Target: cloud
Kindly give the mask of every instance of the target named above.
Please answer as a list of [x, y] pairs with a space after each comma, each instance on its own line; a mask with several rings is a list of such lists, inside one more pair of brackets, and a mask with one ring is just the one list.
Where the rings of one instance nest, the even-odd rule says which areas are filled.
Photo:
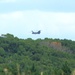
[[[1, 20], [0, 25], [0, 34], [7, 33], [11, 33], [19, 37], [26, 38], [30, 38], [28, 37], [33, 38], [39, 38], [37, 37], [43, 38], [47, 37], [52, 38], [63, 38], [74, 39], [75, 41], [74, 37], [75, 38], [74, 34], [75, 32], [75, 13], [69, 13], [53, 12], [47, 12], [36, 10], [28, 10], [26, 11], [18, 11], [9, 13], [1, 14], [0, 15], [0, 22]], [[33, 30], [36, 31], [40, 30], [43, 32], [39, 35], [35, 35], [37, 36], [31, 34], [32, 29]]]

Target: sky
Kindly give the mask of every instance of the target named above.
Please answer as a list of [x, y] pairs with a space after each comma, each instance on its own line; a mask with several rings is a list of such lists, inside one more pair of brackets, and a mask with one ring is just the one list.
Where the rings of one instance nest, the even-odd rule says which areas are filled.
[[[41, 39], [48, 38], [66, 39], [75, 40], [75, 34], [74, 36], [75, 30], [75, 0], [0, 0], [0, 35], [2, 34], [6, 34], [8, 33], [13, 34], [13, 35], [18, 37], [19, 38], [27, 39], [28, 38], [36, 39], [41, 38]], [[32, 30], [36, 32], [36, 31], [41, 30], [41, 34], [34, 35], [32, 34]]]

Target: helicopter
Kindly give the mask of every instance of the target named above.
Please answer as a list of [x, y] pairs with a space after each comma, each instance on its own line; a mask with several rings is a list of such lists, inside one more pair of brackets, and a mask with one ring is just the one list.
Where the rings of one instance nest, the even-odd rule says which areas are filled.
[[41, 32], [41, 30], [40, 30], [37, 32], [32, 31], [32, 34], [40, 34]]

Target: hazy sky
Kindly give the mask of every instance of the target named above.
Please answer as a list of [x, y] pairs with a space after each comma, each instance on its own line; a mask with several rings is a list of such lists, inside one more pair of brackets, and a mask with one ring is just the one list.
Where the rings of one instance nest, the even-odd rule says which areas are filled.
[[[30, 38], [36, 39], [39, 38], [55, 38], [66, 39], [64, 38], [68, 39], [75, 40], [75, 34], [74, 36], [75, 32], [75, 0], [0, 0], [0, 34], [4, 34], [9, 33], [20, 38], [25, 38], [23, 39]], [[32, 29], [33, 30], [36, 31], [41, 30], [41, 34], [39, 35], [35, 35], [31, 34]]]

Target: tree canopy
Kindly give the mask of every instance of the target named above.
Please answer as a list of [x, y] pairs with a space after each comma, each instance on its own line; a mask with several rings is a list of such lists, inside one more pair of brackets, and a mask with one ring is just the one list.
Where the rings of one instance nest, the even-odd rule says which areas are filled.
[[[0, 74], [5, 75], [5, 70], [4, 72], [5, 68], [8, 72], [9, 73], [13, 75], [17, 75], [17, 73], [23, 74], [26, 73], [24, 74], [40, 75], [41, 71], [42, 73], [47, 75], [55, 73], [57, 75], [62, 75], [62, 73], [63, 71], [65, 75], [67, 71], [67, 74], [70, 75], [72, 70], [75, 68], [75, 41], [65, 39], [59, 40], [61, 39], [54, 39], [50, 38], [40, 39], [34, 40], [30, 38], [26, 39], [19, 39], [18, 37], [14, 37], [14, 35], [10, 34], [2, 34], [0, 37]], [[17, 68], [17, 63], [20, 66], [18, 67]], [[67, 64], [64, 63], [67, 62]], [[19, 69], [19, 70], [16, 69], [20, 68]]]

